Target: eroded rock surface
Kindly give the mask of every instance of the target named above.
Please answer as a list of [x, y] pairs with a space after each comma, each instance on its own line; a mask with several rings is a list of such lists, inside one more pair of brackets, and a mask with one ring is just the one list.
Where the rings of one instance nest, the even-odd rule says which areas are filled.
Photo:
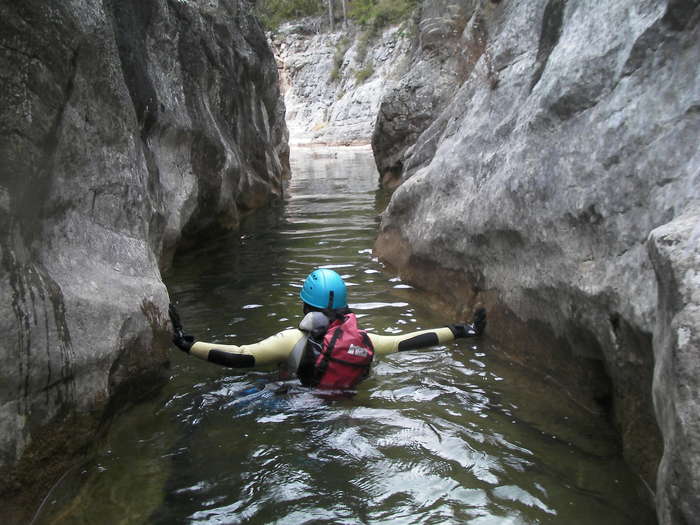
[[482, 38], [482, 29], [478, 20], [471, 19], [479, 1], [428, 0], [419, 4], [411, 17], [395, 26], [375, 31], [350, 24], [337, 26], [335, 31], [329, 31], [319, 19], [310, 18], [285, 24], [269, 37], [279, 61], [291, 142], [295, 144], [327, 144], [344, 145], [373, 143], [380, 172], [386, 176], [386, 186], [392, 185], [400, 175], [404, 154], [444, 108], [483, 51], [484, 40], [479, 40], [479, 49], [461, 47], [464, 41], [463, 33]]
[[[483, 300], [493, 310], [491, 337], [513, 343], [521, 355], [512, 356], [558, 380], [563, 393], [575, 396], [588, 406], [608, 406], [618, 426], [626, 459], [656, 493], [658, 513], [664, 522], [690, 522], [700, 514], [696, 496], [700, 470], [691, 466], [697, 463], [697, 376], [690, 355], [697, 351], [697, 320], [689, 321], [698, 281], [680, 270], [691, 263], [678, 261], [657, 239], [653, 266], [646, 247], [650, 232], [680, 217], [700, 200], [700, 10], [696, 1], [575, 2], [566, 0], [543, 0], [534, 2], [479, 2], [457, 43], [462, 47], [475, 50], [466, 64], [466, 79], [456, 86], [450, 100], [411, 146], [396, 132], [396, 139], [374, 136], [376, 163], [400, 183], [382, 220], [377, 252], [417, 283], [433, 288], [460, 312]], [[612, 383], [607, 396], [603, 388], [585, 388], [584, 375], [562, 375], [560, 365], [569, 362], [585, 370], [601, 367]], [[659, 305], [674, 287], [684, 287], [673, 306]], [[381, 107], [394, 107], [402, 91], [394, 92]], [[383, 111], [376, 130], [392, 129]], [[669, 280], [668, 272], [683, 273], [684, 284]], [[659, 431], [663, 434], [664, 459], [656, 477], [661, 451]], [[694, 332], [684, 332], [679, 322], [695, 326]], [[394, 111], [393, 122], [405, 118], [400, 111]], [[652, 376], [657, 419], [652, 402]]]
[[[159, 271], [167, 265], [178, 239], [217, 225], [235, 226], [241, 214], [281, 194], [282, 177], [288, 172], [287, 134], [274, 59], [258, 22], [250, 16], [251, 6], [243, 1], [122, 0], [57, 2], [29, 1], [0, 1], [0, 221], [0, 360], [0, 460], [4, 513], [12, 513], [11, 496], [29, 485], [39, 489], [54, 477], [61, 459], [73, 454], [90, 439], [107, 403], [126, 388], [150, 389], [167, 359], [167, 293]], [[31, 494], [19, 512], [31, 512]]]
[[317, 144], [322, 143], [338, 145], [368, 144], [372, 136], [379, 105], [385, 92], [405, 70], [410, 42], [404, 25], [393, 27], [369, 38], [358, 29], [351, 26], [331, 32], [320, 30], [311, 19], [285, 25], [270, 38], [280, 64], [291, 144]]
[[456, 89], [468, 76], [486, 46], [480, 16], [474, 16], [478, 2], [474, 1], [453, 2], [448, 0], [427, 0], [419, 4], [417, 14], [417, 33], [413, 41], [410, 56], [410, 65], [405, 74], [390, 85], [380, 104], [372, 139], [372, 145], [383, 186], [389, 188], [397, 186], [405, 172], [411, 175], [424, 161], [425, 154], [411, 155], [419, 138], [425, 143], [442, 133], [444, 126], [438, 125], [428, 134], [422, 135], [433, 123], [453, 97]]
[[654, 379], [654, 397], [657, 416], [664, 433], [664, 455], [659, 468], [659, 515], [663, 523], [692, 523], [697, 518], [700, 507], [700, 387], [698, 379], [700, 375], [700, 206], [652, 231], [648, 243], [649, 251], [657, 278], [659, 299], [654, 337], [655, 370]]

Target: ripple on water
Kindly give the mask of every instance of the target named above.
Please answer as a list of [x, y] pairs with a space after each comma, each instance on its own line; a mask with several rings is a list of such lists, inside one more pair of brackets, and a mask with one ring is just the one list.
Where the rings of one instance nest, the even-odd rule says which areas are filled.
[[[616, 442], [608, 438], [604, 427], [521, 371], [497, 360], [500, 350], [469, 341], [444, 345], [432, 350], [396, 354], [377, 361], [372, 374], [353, 397], [329, 398], [279, 378], [275, 371], [245, 372], [219, 368], [173, 351], [172, 377], [160, 396], [119, 416], [91, 461], [56, 488], [38, 523], [467, 523], [471, 524], [540, 523], [620, 524], [654, 523], [653, 511], [644, 509], [633, 479], [618, 457]], [[280, 329], [297, 326], [301, 318], [298, 295], [304, 276], [317, 266], [337, 269], [349, 283], [349, 299], [363, 326], [380, 334], [403, 333], [453, 321], [433, 316], [400, 278], [387, 274], [372, 254], [377, 215], [387, 197], [377, 190], [377, 174], [370, 154], [339, 151], [330, 156], [294, 155], [285, 205], [247, 218], [240, 232], [210, 240], [208, 245], [180, 254], [166, 280], [188, 330], [204, 339], [234, 344], [259, 340]]]

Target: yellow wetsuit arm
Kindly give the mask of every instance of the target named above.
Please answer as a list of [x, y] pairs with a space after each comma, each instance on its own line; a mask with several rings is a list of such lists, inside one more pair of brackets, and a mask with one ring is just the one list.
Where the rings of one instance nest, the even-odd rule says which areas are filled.
[[262, 367], [284, 363], [297, 341], [303, 336], [302, 332], [297, 329], [285, 330], [254, 344], [237, 346], [211, 343], [196, 341], [192, 346], [189, 353], [201, 359], [232, 368], [245, 368]]
[[451, 329], [447, 327], [441, 328], [418, 331], [406, 334], [396, 335], [391, 336], [368, 333], [377, 355], [386, 355], [392, 353], [437, 345], [453, 341], [455, 337]]
[[[299, 329], [288, 329], [254, 344], [237, 346], [196, 341], [192, 346], [189, 353], [201, 359], [232, 368], [255, 368], [281, 364], [285, 362], [297, 342], [304, 335]], [[378, 356], [398, 352], [443, 344], [455, 340], [454, 334], [450, 328], [446, 327], [396, 335], [380, 335], [372, 333], [367, 333]]]

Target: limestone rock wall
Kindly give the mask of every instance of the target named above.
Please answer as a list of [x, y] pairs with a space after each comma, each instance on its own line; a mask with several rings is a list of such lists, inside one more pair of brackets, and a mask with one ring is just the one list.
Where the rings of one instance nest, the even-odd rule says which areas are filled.
[[664, 432], [664, 453], [659, 469], [659, 516], [662, 523], [690, 523], [697, 517], [700, 504], [700, 388], [697, 381], [700, 376], [700, 207], [694, 207], [672, 221], [652, 231], [647, 244], [658, 282], [658, 306], [654, 336], [655, 373], [653, 390], [657, 417]]
[[425, 0], [417, 6], [409, 67], [405, 68], [405, 73], [389, 85], [379, 105], [376, 123], [372, 136], [372, 145], [383, 186], [389, 188], [397, 186], [404, 175], [413, 173], [425, 162], [423, 148], [416, 148], [416, 143], [419, 139], [423, 142], [436, 140], [442, 130], [438, 126], [433, 128], [429, 134], [425, 132], [452, 99], [456, 90], [467, 78], [478, 59], [484, 53], [485, 39], [477, 1]]
[[121, 0], [53, 2], [1, 0], [0, 5], [0, 329], [0, 464], [4, 495], [51, 480], [57, 461], [72, 454], [88, 441], [113, 396], [128, 388], [149, 389], [168, 358], [167, 292], [159, 271], [168, 264], [178, 239], [214, 226], [236, 226], [240, 215], [279, 196], [288, 166], [287, 134], [274, 57], [248, 3], [242, 0]]
[[[626, 459], [656, 493], [658, 513], [664, 523], [692, 523], [698, 515], [698, 432], [697, 317], [693, 311], [699, 284], [692, 269], [697, 267], [697, 214], [688, 213], [700, 200], [700, 68], [700, 8], [694, 0], [577, 2], [564, 0], [513, 2], [480, 1], [456, 42], [472, 52], [445, 108], [434, 116], [412, 144], [401, 134], [374, 136], [377, 164], [399, 184], [383, 217], [376, 252], [415, 282], [432, 287], [460, 313], [482, 300], [493, 311], [491, 336], [515, 349], [512, 357], [556, 379], [561, 389], [590, 406], [608, 407], [619, 429]], [[610, 380], [609, 392], [580, 379], [599, 367]], [[407, 114], [396, 111], [380, 115], [376, 130], [386, 129]], [[382, 107], [397, 106], [398, 90], [382, 102]], [[657, 473], [661, 450], [659, 431], [663, 437], [663, 459]]]
[[[363, 37], [361, 30], [352, 26], [338, 28], [333, 32], [321, 31], [317, 22], [310, 19], [287, 24], [270, 38], [279, 61], [291, 144], [366, 144], [370, 142], [380, 102], [384, 94], [407, 67], [411, 41], [406, 24], [389, 28], [369, 39]], [[362, 72], [368, 76], [364, 78], [358, 76]]]

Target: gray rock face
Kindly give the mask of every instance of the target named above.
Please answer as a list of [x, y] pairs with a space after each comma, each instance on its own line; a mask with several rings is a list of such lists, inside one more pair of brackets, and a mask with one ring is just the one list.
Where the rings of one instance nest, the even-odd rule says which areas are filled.
[[[505, 341], [526, 333], [538, 333], [537, 340], [521, 344], [522, 361], [557, 379], [564, 391], [606, 403], [603, 391], [584, 391], [582, 382], [551, 365], [559, 360], [594, 367], [600, 362], [611, 381], [610, 406], [620, 433], [626, 460], [657, 492], [658, 513], [665, 523], [681, 519], [668, 509], [678, 508], [690, 523], [700, 512], [696, 497], [700, 470], [697, 465], [698, 380], [690, 355], [697, 350], [697, 319], [682, 322], [696, 327], [688, 333], [678, 323], [688, 315], [699, 289], [696, 277], [670, 281], [666, 271], [681, 272], [697, 255], [680, 256], [652, 241], [656, 274], [645, 246], [649, 233], [681, 216], [700, 199], [700, 69], [696, 66], [700, 50], [700, 9], [696, 1], [541, 2], [482, 2], [475, 12], [486, 41], [481, 53], [445, 108], [409, 148], [377, 152], [379, 166], [398, 167], [401, 182], [383, 217], [377, 252], [415, 282], [434, 285], [459, 312], [480, 299], [494, 310], [494, 327], [502, 320], [504, 329], [491, 336]], [[657, 421], [665, 444], [663, 464], [655, 481], [659, 453]], [[671, 306], [660, 305], [673, 287], [681, 288]], [[451, 277], [447, 284], [435, 281], [438, 266]], [[461, 45], [479, 47], [469, 34], [468, 23]], [[651, 393], [654, 358], [659, 369], [654, 375], [655, 418]]]
[[[392, 85], [381, 101], [372, 139], [372, 145], [383, 187], [396, 187], [404, 173], [412, 174], [422, 163], [422, 156], [410, 156], [420, 136], [437, 118], [452, 98], [456, 89], [466, 79], [477, 60], [483, 53], [485, 42], [479, 16], [475, 16], [477, 1], [465, 1], [457, 3], [440, 0], [429, 0], [422, 3], [417, 14], [418, 22], [418, 32], [411, 54], [411, 66], [403, 76]], [[444, 129], [444, 125], [438, 125], [432, 133], [421, 139], [425, 142], [431, 136], [436, 136]]]
[[658, 282], [658, 306], [654, 336], [655, 371], [654, 376], [654, 398], [657, 417], [664, 432], [664, 455], [659, 468], [659, 516], [662, 523], [691, 523], [697, 519], [700, 499], [700, 387], [698, 380], [700, 376], [700, 207], [695, 209], [652, 231], [647, 244]]
[[[333, 32], [316, 32], [309, 27], [311, 20], [284, 25], [277, 34], [270, 36], [280, 64], [291, 144], [327, 143], [332, 144], [367, 144], [371, 138], [380, 102], [394, 78], [398, 78], [407, 66], [406, 56], [410, 42], [401, 27], [392, 27], [368, 41], [353, 27]], [[368, 74], [367, 78], [358, 77], [362, 71]]]
[[0, 229], [0, 360], [0, 465], [3, 471], [1, 492], [24, 489], [26, 481], [39, 486], [53, 475], [52, 464], [85, 445], [110, 399], [129, 388], [149, 388], [167, 360], [167, 291], [161, 280], [160, 269], [167, 265], [178, 239], [215, 225], [236, 226], [241, 213], [260, 206], [281, 193], [281, 179], [288, 171], [288, 146], [274, 58], [248, 4], [236, 1], [135, 0], [50, 2], [33, 0], [22, 2], [0, 1]]

